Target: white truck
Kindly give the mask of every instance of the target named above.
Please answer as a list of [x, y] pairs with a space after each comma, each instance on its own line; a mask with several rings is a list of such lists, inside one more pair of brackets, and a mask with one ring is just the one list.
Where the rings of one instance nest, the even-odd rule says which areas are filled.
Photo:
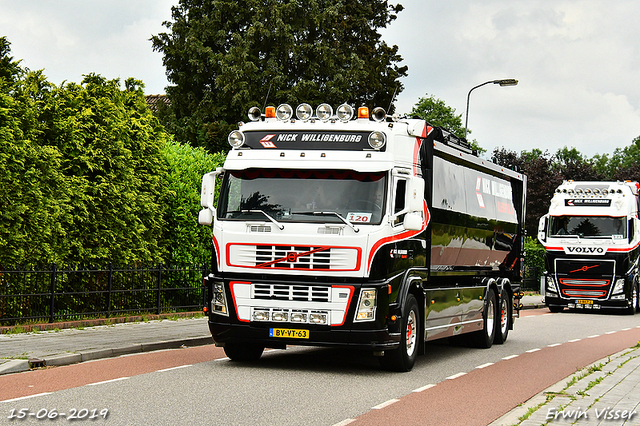
[[551, 201], [549, 212], [539, 220], [538, 238], [545, 248], [545, 272], [542, 278], [541, 286], [546, 306], [553, 312], [559, 312], [566, 308], [589, 310], [607, 309], [622, 310], [633, 315], [638, 308], [638, 255], [640, 243], [640, 228], [638, 224], [639, 190], [640, 184], [630, 181], [620, 182], [578, 181], [566, 180], [557, 188]]
[[[383, 109], [353, 108], [343, 103], [336, 110], [324, 103], [314, 110], [306, 103], [294, 109], [286, 104], [261, 111], [254, 107], [249, 112], [250, 122], [242, 123], [228, 137], [232, 147], [222, 169], [203, 175], [199, 223], [212, 226], [212, 273], [205, 277], [209, 326], [214, 340], [232, 360], [258, 360], [265, 347], [285, 349], [287, 345], [337, 346], [365, 349], [379, 356], [383, 368], [406, 372], [413, 367], [417, 355], [425, 350], [425, 341], [448, 337], [465, 338], [484, 348], [505, 341], [520, 308], [526, 177], [476, 157], [465, 141], [417, 119], [388, 117]], [[215, 196], [216, 181], [221, 180], [219, 196]]]

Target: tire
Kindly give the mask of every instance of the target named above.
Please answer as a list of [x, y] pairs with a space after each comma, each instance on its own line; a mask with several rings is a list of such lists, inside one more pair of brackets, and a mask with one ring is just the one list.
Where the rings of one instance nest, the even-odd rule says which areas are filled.
[[511, 321], [512, 313], [512, 300], [510, 295], [507, 290], [503, 290], [503, 295], [500, 299], [498, 307], [498, 317], [497, 328], [494, 343], [499, 344], [505, 343], [508, 337], [509, 329]]
[[473, 332], [470, 336], [472, 345], [479, 348], [490, 348], [495, 340], [496, 333], [498, 329], [498, 315], [495, 290], [489, 289], [485, 298], [485, 302], [483, 316], [483, 329], [479, 331]]
[[629, 315], [634, 315], [638, 309], [638, 305], [639, 301], [638, 300], [639, 296], [638, 283], [634, 280], [632, 291], [631, 302], [632, 302], [630, 307], [626, 309], [625, 313]]
[[564, 309], [564, 307], [562, 306], [548, 306], [548, 309], [553, 313], [559, 313], [563, 311]]
[[254, 343], [246, 342], [227, 342], [224, 347], [225, 354], [233, 361], [246, 362], [255, 362], [260, 358], [264, 350], [264, 347]]
[[409, 294], [407, 298], [402, 320], [402, 337], [398, 348], [390, 351], [386, 351], [383, 357], [379, 358], [380, 364], [383, 368], [390, 371], [405, 372], [410, 371], [413, 367], [417, 358], [420, 332], [420, 314], [417, 302], [413, 295]]

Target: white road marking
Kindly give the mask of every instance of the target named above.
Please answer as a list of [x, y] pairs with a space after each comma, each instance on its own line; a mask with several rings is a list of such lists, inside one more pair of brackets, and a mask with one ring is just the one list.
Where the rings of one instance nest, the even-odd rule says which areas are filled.
[[372, 409], [382, 409], [399, 401], [399, 399], [393, 399], [389, 400], [376, 406], [372, 407]]
[[459, 377], [463, 376], [467, 374], [466, 372], [462, 372], [448, 377], [444, 380], [450, 380], [455, 379]]
[[52, 393], [53, 392], [44, 392], [46, 393], [41, 393], [28, 396], [20, 397], [17, 398], [0, 401], [1, 402], [13, 402], [27, 399], [36, 397], [48, 395]]
[[475, 369], [482, 369], [492, 365], [494, 365], [494, 363], [490, 362], [485, 364], [475, 367], [477, 368]]
[[434, 384], [429, 384], [422, 387], [416, 389], [412, 391], [412, 392], [416, 393], [421, 392], [428, 389], [437, 386]]
[[93, 386], [98, 385], [115, 382], [129, 379], [129, 377], [120, 377], [122, 378], [111, 379], [113, 380], [108, 380], [100, 382], [92, 383], [85, 385], [88, 386]]
[[156, 372], [165, 372], [175, 370], [192, 366], [190, 363], [189, 365], [185, 365], [169, 368], [159, 370]]

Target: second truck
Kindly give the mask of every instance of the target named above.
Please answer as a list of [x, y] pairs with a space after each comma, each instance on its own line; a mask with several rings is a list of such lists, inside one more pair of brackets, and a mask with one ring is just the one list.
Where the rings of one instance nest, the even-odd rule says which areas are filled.
[[538, 238], [545, 248], [545, 263], [546, 271], [542, 278], [542, 290], [546, 304], [552, 312], [558, 312], [566, 308], [585, 310], [609, 309], [634, 314], [639, 308], [638, 296], [639, 292], [638, 262], [640, 251], [640, 229], [638, 215], [640, 186], [637, 182], [625, 181], [607, 182], [566, 180], [557, 188], [551, 201], [549, 212], [539, 220]]

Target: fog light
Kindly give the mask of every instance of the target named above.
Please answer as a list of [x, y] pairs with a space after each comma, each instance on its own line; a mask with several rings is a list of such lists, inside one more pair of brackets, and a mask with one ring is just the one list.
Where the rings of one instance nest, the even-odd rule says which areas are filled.
[[307, 314], [300, 312], [292, 312], [290, 315], [290, 320], [291, 322], [302, 323], [306, 323], [307, 321]]
[[284, 311], [274, 311], [272, 315], [272, 320], [276, 322], [286, 322], [288, 319], [288, 312]]
[[309, 318], [310, 323], [315, 324], [326, 324], [327, 322], [327, 314], [325, 313], [310, 313]]
[[254, 310], [252, 317], [253, 321], [268, 321], [270, 316], [268, 310]]

